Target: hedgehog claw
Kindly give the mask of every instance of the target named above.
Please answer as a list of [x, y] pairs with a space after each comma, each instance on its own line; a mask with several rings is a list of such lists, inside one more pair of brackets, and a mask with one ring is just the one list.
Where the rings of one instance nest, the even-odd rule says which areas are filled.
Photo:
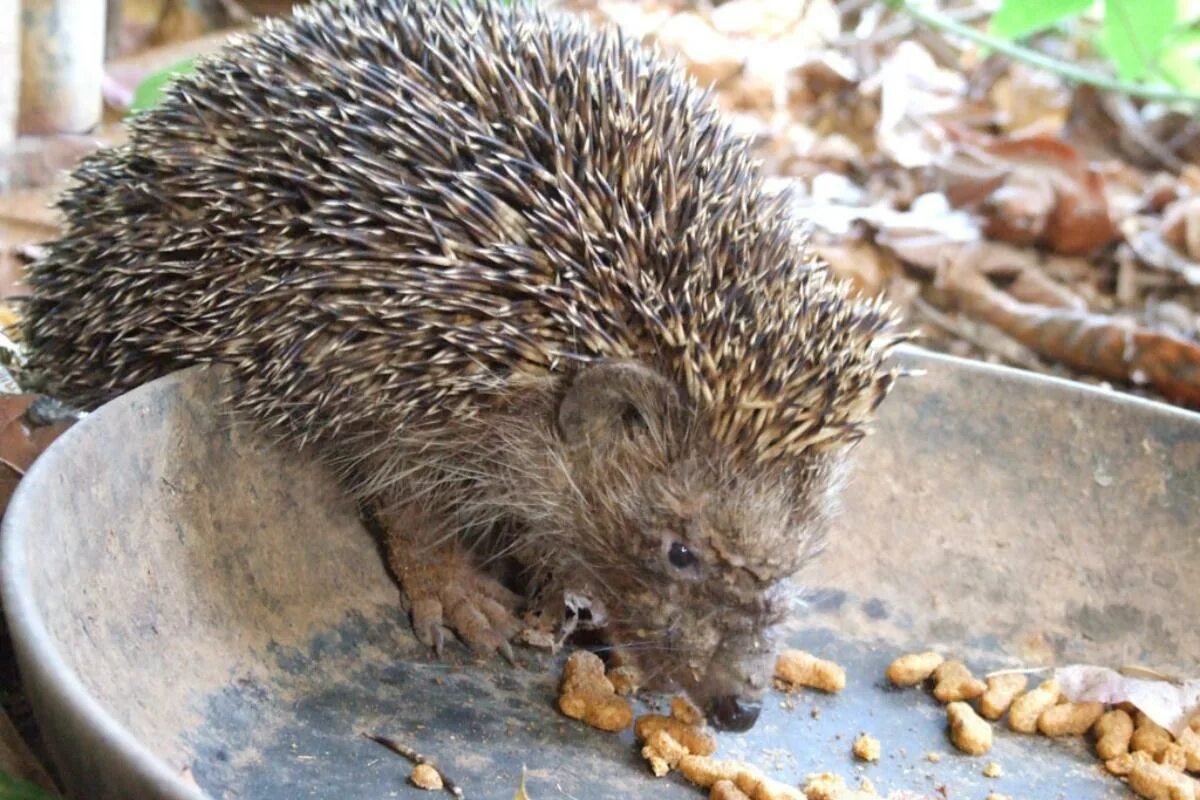
[[400, 559], [398, 549], [390, 554], [393, 566], [401, 582], [408, 602], [414, 634], [423, 645], [432, 649], [438, 657], [442, 656], [447, 630], [453, 633], [477, 654], [488, 655], [498, 653], [512, 665], [516, 660], [509, 640], [520, 628], [511, 605], [516, 603], [516, 597], [498, 582], [475, 568], [464, 554], [456, 550], [439, 552], [440, 558], [425, 558], [418, 565]]

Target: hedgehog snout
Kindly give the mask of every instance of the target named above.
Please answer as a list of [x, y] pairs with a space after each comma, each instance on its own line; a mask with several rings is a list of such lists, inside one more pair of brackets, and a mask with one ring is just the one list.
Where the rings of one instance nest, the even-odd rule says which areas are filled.
[[693, 694], [714, 728], [725, 731], [742, 732], [749, 730], [758, 719], [771, 674], [771, 661], [774, 650], [770, 638], [763, 634], [746, 634], [740, 633], [725, 636], [715, 652], [704, 677]]

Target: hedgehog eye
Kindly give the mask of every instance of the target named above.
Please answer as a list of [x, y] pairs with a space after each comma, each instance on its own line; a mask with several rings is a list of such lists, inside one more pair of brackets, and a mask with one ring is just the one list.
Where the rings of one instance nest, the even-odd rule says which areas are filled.
[[675, 541], [669, 546], [668, 553], [668, 559], [672, 566], [682, 570], [690, 569], [696, 566], [700, 562], [695, 553], [686, 545], [681, 542]]
[[641, 432], [648, 429], [648, 424], [642, 412], [631, 402], [625, 402], [621, 410], [620, 417], [622, 425], [627, 429], [634, 432]]

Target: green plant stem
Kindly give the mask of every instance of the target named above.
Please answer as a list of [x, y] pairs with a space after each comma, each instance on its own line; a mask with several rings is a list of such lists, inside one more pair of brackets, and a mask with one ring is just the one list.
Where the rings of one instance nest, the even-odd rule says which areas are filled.
[[1122, 81], [1044, 54], [1030, 48], [990, 36], [953, 20], [941, 14], [920, 9], [903, 0], [883, 0], [888, 6], [906, 13], [922, 24], [965, 39], [1031, 65], [1054, 73], [1070, 81], [1091, 86], [1103, 90], [1166, 103], [1187, 103], [1200, 106], [1200, 95], [1169, 88]]

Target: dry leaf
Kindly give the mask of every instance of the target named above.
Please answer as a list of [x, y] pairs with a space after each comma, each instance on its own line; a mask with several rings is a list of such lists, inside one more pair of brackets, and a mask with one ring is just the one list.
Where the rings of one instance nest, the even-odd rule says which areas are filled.
[[1163, 210], [1161, 225], [1161, 234], [1164, 240], [1194, 261], [1200, 261], [1200, 195], [1178, 199]]
[[1127, 675], [1112, 669], [1085, 665], [1074, 665], [1055, 670], [1055, 677], [1067, 699], [1073, 702], [1095, 701], [1112, 705], [1124, 702], [1132, 703], [1152, 720], [1178, 737], [1195, 714], [1200, 713], [1200, 680], [1189, 680], [1181, 683]]
[[967, 84], [962, 75], [938, 66], [928, 51], [914, 41], [907, 40], [900, 43], [893, 54], [883, 62], [878, 76], [881, 108], [877, 132], [878, 148], [903, 168], [927, 167], [941, 160], [949, 148], [940, 127], [933, 122], [935, 117], [961, 108]]
[[1039, 244], [1061, 254], [1078, 255], [1088, 254], [1117, 240], [1120, 233], [1110, 217], [1103, 176], [1083, 159], [1077, 151], [1058, 138], [1043, 136], [991, 139], [970, 135], [957, 136], [953, 155], [937, 165], [946, 192], [956, 207], [972, 209], [982, 217], [987, 236], [1023, 246]]
[[1001, 116], [1001, 124], [1007, 133], [1015, 135], [1059, 134], [1067, 121], [1071, 105], [1071, 94], [1058, 77], [1043, 69], [1028, 66], [1018, 61], [1008, 61], [1006, 73], [992, 85], [990, 96]]

